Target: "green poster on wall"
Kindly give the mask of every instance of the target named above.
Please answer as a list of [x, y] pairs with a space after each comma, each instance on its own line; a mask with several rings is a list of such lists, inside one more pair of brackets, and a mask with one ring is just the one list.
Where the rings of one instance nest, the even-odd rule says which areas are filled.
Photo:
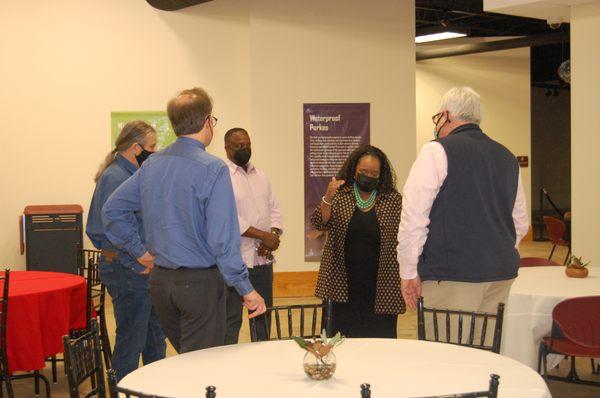
[[170, 124], [167, 114], [163, 111], [131, 111], [129, 112], [111, 112], [111, 143], [113, 147], [116, 139], [118, 135], [126, 123], [133, 120], [142, 120], [154, 127], [157, 133], [157, 150], [163, 149], [175, 141], [175, 135]]

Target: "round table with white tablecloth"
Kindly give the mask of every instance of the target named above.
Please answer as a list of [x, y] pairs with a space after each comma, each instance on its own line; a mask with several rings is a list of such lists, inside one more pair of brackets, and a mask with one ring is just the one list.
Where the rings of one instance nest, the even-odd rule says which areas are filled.
[[334, 350], [337, 360], [337, 370], [331, 379], [323, 381], [313, 381], [304, 374], [302, 360], [305, 352], [291, 340], [240, 344], [201, 350], [167, 358], [143, 367], [126, 376], [118, 385], [126, 388], [147, 393], [179, 398], [203, 397], [207, 385], [216, 385], [218, 398], [293, 398], [297, 397], [360, 398], [360, 383], [371, 383], [372, 396], [382, 398], [419, 397], [464, 392], [487, 390], [491, 373], [500, 375], [499, 397], [509, 398], [549, 398], [550, 394], [543, 379], [531, 369], [509, 358], [486, 351], [446, 344], [412, 340], [380, 339], [348, 339]]
[[[528, 267], [519, 269], [519, 275], [512, 286], [505, 312], [503, 330], [501, 353], [537, 370], [537, 362], [539, 345], [542, 339], [550, 334], [552, 323], [552, 311], [556, 304], [568, 298], [584, 296], [600, 295], [600, 270], [590, 266], [588, 278], [570, 278], [565, 275], [565, 267], [560, 266], [551, 266], [547, 267]], [[553, 360], [549, 357], [549, 367], [555, 366], [560, 360], [560, 356], [553, 356]]]

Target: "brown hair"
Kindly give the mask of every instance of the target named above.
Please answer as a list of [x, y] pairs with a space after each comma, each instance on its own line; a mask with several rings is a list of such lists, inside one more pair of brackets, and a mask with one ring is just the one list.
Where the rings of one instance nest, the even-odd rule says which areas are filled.
[[193, 134], [200, 132], [205, 124], [207, 117], [212, 113], [212, 101], [206, 91], [200, 88], [192, 88], [181, 92], [178, 96], [170, 100], [167, 107], [167, 112], [174, 131], [177, 136]]
[[123, 152], [131, 147], [135, 143], [142, 145], [144, 144], [149, 134], [156, 133], [155, 129], [144, 121], [138, 120], [127, 122], [127, 124], [122, 129], [115, 142], [115, 148], [106, 156], [104, 161], [100, 166], [98, 171], [95, 176], [94, 180], [96, 184], [106, 169], [115, 161], [117, 153]]

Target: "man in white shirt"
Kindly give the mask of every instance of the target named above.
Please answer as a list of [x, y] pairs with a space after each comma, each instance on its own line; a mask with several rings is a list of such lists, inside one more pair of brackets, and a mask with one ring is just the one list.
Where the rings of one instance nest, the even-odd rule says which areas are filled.
[[518, 246], [529, 227], [525, 196], [517, 160], [510, 151], [484, 134], [479, 127], [482, 111], [480, 96], [469, 87], [455, 87], [443, 96], [438, 113], [433, 116], [435, 140], [424, 146], [413, 165], [404, 187], [402, 213], [398, 236], [398, 259], [400, 266], [402, 293], [408, 308], [415, 309], [419, 296], [424, 296], [425, 307], [459, 309], [469, 311], [496, 312], [499, 301], [506, 303], [511, 285], [517, 275], [519, 264]]
[[[279, 238], [282, 233], [282, 218], [278, 201], [265, 174], [249, 162], [251, 155], [251, 141], [248, 132], [241, 128], [232, 128], [225, 135], [225, 148], [227, 155], [226, 163], [229, 169], [236, 202], [241, 238], [241, 250], [243, 259], [248, 268], [251, 283], [264, 299], [268, 308], [272, 306], [273, 265], [274, 261], [273, 252], [279, 248]], [[227, 296], [227, 328], [225, 344], [233, 344], [237, 343], [242, 320], [242, 300], [234, 289], [229, 289]], [[269, 336], [264, 331], [264, 327], [257, 327], [258, 340], [268, 340]], [[257, 316], [258, 325], [264, 325], [264, 320]]]

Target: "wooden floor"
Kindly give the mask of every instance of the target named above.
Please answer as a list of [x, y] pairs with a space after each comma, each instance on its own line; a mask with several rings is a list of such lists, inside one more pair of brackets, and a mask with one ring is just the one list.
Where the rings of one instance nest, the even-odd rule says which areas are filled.
[[[550, 381], [550, 389], [554, 398], [600, 398], [600, 387], [581, 386], [559, 382]], [[406, 339], [416, 339], [416, 313], [410, 311], [398, 318], [398, 337]], [[531, 242], [523, 242], [521, 246], [521, 256], [526, 257], [547, 257], [550, 251], [549, 243]], [[58, 398], [69, 398], [67, 381], [63, 373], [62, 364], [59, 364], [59, 383], [51, 385], [51, 396]], [[33, 397], [33, 380], [21, 380], [13, 382], [16, 398]], [[275, 299], [275, 305], [302, 303], [316, 301], [314, 297], [299, 297], [295, 298]], [[114, 342], [114, 320], [110, 300], [107, 300], [107, 315], [110, 337]], [[587, 378], [592, 378], [589, 361], [580, 361], [577, 366], [580, 376]], [[245, 343], [250, 341], [247, 319], [245, 319], [240, 335], [240, 343]], [[562, 262], [567, 251], [559, 247], [554, 259], [558, 262]], [[568, 368], [568, 363], [562, 363], [558, 372], [565, 372]], [[168, 344], [168, 356], [176, 355], [174, 349]], [[49, 367], [42, 372], [51, 380], [51, 375]], [[44, 391], [42, 386], [42, 397]], [[596, 380], [600, 380], [597, 376]]]

